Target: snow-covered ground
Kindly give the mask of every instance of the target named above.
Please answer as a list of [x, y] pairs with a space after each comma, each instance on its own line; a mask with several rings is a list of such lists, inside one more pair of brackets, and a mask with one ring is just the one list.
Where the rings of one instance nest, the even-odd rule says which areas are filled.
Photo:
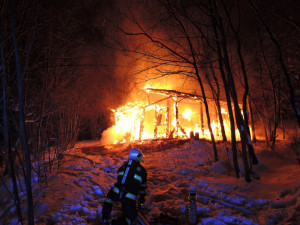
[[[143, 164], [148, 173], [148, 186], [145, 207], [141, 212], [151, 224], [188, 224], [189, 192], [192, 188], [197, 190], [197, 206], [198, 224], [208, 225], [213, 224], [300, 224], [300, 167], [297, 163], [296, 156], [287, 143], [283, 142], [278, 143], [274, 153], [265, 149], [265, 143], [256, 144], [255, 148], [260, 164], [252, 167], [260, 178], [247, 183], [243, 177], [236, 179], [234, 175], [233, 167], [228, 161], [228, 155], [223, 144], [218, 144], [221, 161], [214, 163], [213, 158], [212, 147], [208, 142], [193, 140], [174, 143], [166, 143], [154, 142], [143, 145], [122, 145], [100, 146], [98, 141], [87, 141], [78, 143], [71, 149], [66, 151], [59, 165], [54, 164], [52, 174], [48, 176], [47, 183], [39, 184], [33, 175], [33, 191], [34, 195], [36, 224], [97, 224], [96, 218], [101, 212], [106, 193], [116, 180], [116, 171], [126, 158], [131, 147], [138, 147], [144, 152], [145, 156]], [[0, 224], [18, 224], [13, 203], [2, 184], [0, 188], [1, 193]], [[112, 217], [118, 216], [120, 205], [115, 205]], [[21, 196], [25, 203], [26, 194], [24, 187]], [[23, 212], [26, 218], [26, 205], [24, 203]], [[10, 190], [12, 186], [9, 181], [6, 185]], [[58, 165], [60, 173], [56, 173]]]

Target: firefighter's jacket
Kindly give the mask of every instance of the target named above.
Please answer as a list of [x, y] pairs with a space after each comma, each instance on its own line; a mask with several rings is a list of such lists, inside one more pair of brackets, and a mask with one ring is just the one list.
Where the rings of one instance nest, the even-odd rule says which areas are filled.
[[145, 191], [147, 187], [147, 173], [145, 169], [140, 163], [140, 162], [133, 160], [128, 160], [118, 169], [117, 180], [117, 181], [114, 186], [114, 193], [119, 194], [121, 198], [124, 197], [131, 198], [129, 199], [136, 200], [137, 198], [139, 194], [141, 198], [145, 197], [146, 192]]

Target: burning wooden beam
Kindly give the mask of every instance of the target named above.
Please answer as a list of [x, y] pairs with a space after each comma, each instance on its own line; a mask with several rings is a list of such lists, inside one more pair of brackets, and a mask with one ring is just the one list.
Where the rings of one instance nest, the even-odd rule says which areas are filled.
[[144, 126], [145, 112], [145, 108], [143, 108], [143, 110], [140, 124], [139, 139], [140, 141], [142, 139], [143, 129], [144, 131]]
[[168, 98], [167, 103], [167, 105], [165, 117], [166, 125], [166, 137], [169, 137], [170, 129], [170, 101]]
[[147, 88], [143, 89], [148, 92], [154, 92], [163, 95], [165, 95], [178, 98], [187, 98], [192, 99], [194, 100], [203, 102], [203, 97], [199, 95], [188, 93], [176, 91], [175, 90], [161, 89], [147, 87]]

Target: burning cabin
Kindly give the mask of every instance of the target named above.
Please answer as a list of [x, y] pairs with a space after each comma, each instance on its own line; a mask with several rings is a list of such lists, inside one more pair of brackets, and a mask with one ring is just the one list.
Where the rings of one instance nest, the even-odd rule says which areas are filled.
[[[194, 94], [186, 93], [173, 90], [150, 88], [149, 87], [144, 89], [139, 99], [143, 100], [132, 103], [131, 102], [115, 110], [113, 110], [115, 118], [114, 135], [116, 138], [115, 143], [120, 143], [130, 141], [165, 138], [181, 138], [186, 139], [195, 136], [204, 139], [210, 139], [210, 135], [207, 123], [207, 118], [202, 96]], [[207, 100], [210, 111], [211, 124], [213, 131], [216, 140], [222, 140], [221, 128], [217, 110], [214, 100], [209, 99]], [[230, 125], [228, 115], [226, 110], [227, 106], [226, 102], [220, 102], [221, 106], [221, 111], [226, 134], [229, 139], [230, 137]]]

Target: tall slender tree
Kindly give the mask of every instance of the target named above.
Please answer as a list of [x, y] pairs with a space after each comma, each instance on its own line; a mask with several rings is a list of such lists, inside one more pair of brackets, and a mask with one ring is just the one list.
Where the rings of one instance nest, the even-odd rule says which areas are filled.
[[238, 163], [238, 159], [236, 142], [235, 125], [235, 121], [232, 107], [232, 103], [230, 95], [230, 86], [227, 80], [225, 71], [225, 67], [223, 57], [222, 48], [219, 35], [217, 21], [216, 17], [214, 16], [213, 9], [214, 8], [210, 7], [210, 12], [211, 22], [213, 30], [213, 32], [215, 36], [215, 42], [217, 49], [219, 68], [221, 75], [224, 87], [224, 88], [228, 110], [230, 122], [231, 136], [231, 144], [233, 156], [233, 162], [237, 178], [239, 178], [240, 174], [240, 171]]
[[20, 200], [19, 196], [18, 187], [16, 179], [15, 167], [12, 152], [10, 138], [9, 131], [9, 127], [7, 109], [7, 97], [6, 92], [7, 84], [6, 79], [5, 62], [4, 51], [3, 40], [2, 31], [2, 27], [0, 24], [0, 39], [1, 59], [1, 63], [2, 81], [3, 87], [2, 91], [3, 95], [3, 116], [4, 144], [7, 150], [8, 155], [9, 167], [9, 173], [12, 180], [13, 186], [14, 201], [16, 208], [18, 218], [20, 223], [23, 224], [22, 212], [21, 211], [20, 204]]
[[22, 139], [22, 144], [25, 152], [26, 162], [26, 175], [25, 179], [27, 196], [28, 212], [28, 224], [33, 225], [34, 223], [34, 209], [32, 192], [31, 181], [31, 162], [29, 148], [27, 139], [25, 123], [25, 119], [23, 105], [23, 98], [22, 79], [21, 66], [19, 56], [17, 39], [16, 34], [15, 22], [13, 6], [12, 5], [12, 1], [10, 1], [10, 9], [11, 25], [13, 42], [16, 62], [16, 68], [18, 84], [19, 110], [20, 124]]
[[219, 28], [220, 37], [222, 49], [222, 55], [224, 59], [224, 64], [226, 71], [227, 81], [230, 88], [230, 92], [234, 106], [235, 116], [237, 125], [241, 138], [242, 146], [243, 160], [245, 176], [246, 181], [249, 182], [251, 181], [250, 174], [250, 170], [247, 153], [247, 142], [248, 142], [245, 125], [243, 119], [240, 108], [239, 109], [238, 99], [235, 86], [235, 82], [233, 77], [232, 70], [228, 53], [228, 44], [223, 22], [223, 18], [218, 8], [216, 0], [210, 0], [211, 6], [211, 11], [212, 15], [215, 15], [218, 28]]
[[226, 16], [227, 16], [229, 25], [234, 34], [235, 39], [237, 44], [237, 52], [238, 58], [240, 63], [244, 81], [244, 85], [243, 104], [242, 109], [243, 107], [243, 118], [245, 129], [246, 129], [247, 143], [248, 148], [249, 156], [252, 160], [252, 163], [256, 165], [257, 163], [258, 165], [258, 161], [254, 152], [254, 148], [252, 143], [249, 125], [249, 116], [247, 104], [248, 94], [249, 96], [249, 90], [248, 77], [244, 59], [242, 51], [242, 45], [241, 40], [239, 35], [240, 23], [240, 14], [239, 3], [237, 7], [238, 13], [238, 15], [236, 19], [238, 22], [237, 28], [235, 28], [226, 5], [223, 0], [223, 6]]

